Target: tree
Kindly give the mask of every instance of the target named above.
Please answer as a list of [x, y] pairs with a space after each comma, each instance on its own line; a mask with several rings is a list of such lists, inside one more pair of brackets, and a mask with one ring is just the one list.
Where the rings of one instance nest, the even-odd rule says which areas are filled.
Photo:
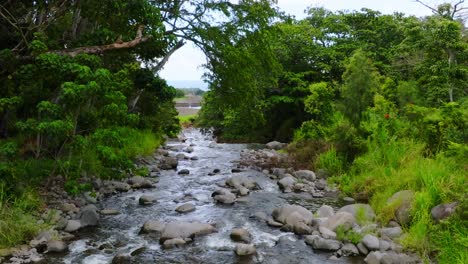
[[350, 59], [342, 78], [344, 82], [342, 91], [343, 103], [343, 113], [357, 129], [363, 117], [363, 113], [367, 110], [368, 107], [372, 105], [374, 95], [378, 90], [380, 85], [378, 81], [378, 74], [376, 70], [365, 54], [362, 50], [357, 50]]

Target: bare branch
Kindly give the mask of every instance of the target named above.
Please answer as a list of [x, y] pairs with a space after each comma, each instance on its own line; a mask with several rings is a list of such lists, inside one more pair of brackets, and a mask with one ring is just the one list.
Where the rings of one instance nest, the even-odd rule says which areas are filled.
[[131, 41], [125, 42], [118, 41], [111, 44], [104, 45], [98, 46], [94, 46], [80, 47], [72, 49], [68, 49], [52, 51], [48, 53], [53, 53], [61, 55], [65, 55], [69, 56], [74, 57], [81, 53], [94, 54], [99, 54], [111, 50], [125, 49], [132, 48], [151, 39], [151, 36], [143, 36], [143, 32], [144, 26], [139, 26], [136, 35], [135, 39]]
[[419, 0], [415, 0], [415, 2], [419, 3], [428, 8], [435, 14], [439, 14], [439, 11], [436, 9], [423, 2]]

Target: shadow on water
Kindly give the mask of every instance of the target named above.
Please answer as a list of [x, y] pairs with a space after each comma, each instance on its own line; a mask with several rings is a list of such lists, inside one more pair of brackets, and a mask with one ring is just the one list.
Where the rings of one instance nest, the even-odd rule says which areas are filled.
[[[299, 196], [282, 194], [278, 189], [276, 182], [259, 172], [247, 169], [239, 174], [254, 178], [263, 189], [251, 193], [246, 199], [231, 206], [222, 206], [214, 204], [211, 195], [219, 183], [232, 176], [231, 170], [235, 165], [235, 161], [239, 159], [241, 150], [248, 147], [244, 144], [216, 144], [209, 135], [194, 129], [184, 130], [185, 146], [193, 144], [194, 151], [190, 156], [197, 156], [198, 160], [180, 160], [178, 169], [190, 169], [190, 174], [186, 176], [178, 175], [176, 171], [162, 171], [155, 189], [148, 190], [138, 190], [113, 196], [103, 200], [99, 206], [103, 208], [114, 208], [120, 211], [120, 215], [103, 217], [98, 228], [86, 230], [80, 233], [78, 239], [71, 243], [69, 252], [65, 255], [50, 256], [46, 263], [93, 264], [110, 263], [115, 256], [121, 253], [128, 254], [133, 253], [129, 263], [208, 263], [243, 263], [293, 264], [338, 263], [362, 263], [362, 259], [342, 258], [338, 261], [327, 260], [332, 253], [316, 252], [304, 243], [304, 239], [291, 233], [285, 233], [251, 217], [256, 212], [272, 213], [273, 209], [287, 203], [298, 204], [314, 211], [323, 204], [328, 204], [336, 208], [340, 206], [334, 198], [309, 199]], [[147, 235], [139, 235], [139, 231], [144, 222], [150, 219], [168, 222], [176, 220], [185, 221], [198, 221], [212, 224], [217, 228], [217, 233], [195, 238], [193, 242], [181, 248], [166, 250], [162, 249], [157, 238]], [[235, 244], [229, 237], [231, 229], [241, 227], [250, 231], [258, 253], [256, 257], [238, 258], [234, 253]], [[184, 196], [196, 206], [196, 210], [187, 214], [180, 214], [174, 211], [177, 206], [185, 202], [174, 202]], [[149, 206], [138, 206], [138, 199], [143, 193], [157, 197], [157, 203]], [[215, 169], [220, 169], [220, 173], [213, 176], [207, 175]], [[180, 146], [181, 142], [168, 142], [168, 146]], [[178, 152], [171, 152], [172, 156]]]

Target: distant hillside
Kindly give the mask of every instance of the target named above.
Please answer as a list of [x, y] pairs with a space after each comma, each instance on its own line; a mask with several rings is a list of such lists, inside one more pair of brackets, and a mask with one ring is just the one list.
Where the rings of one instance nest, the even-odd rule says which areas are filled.
[[205, 90], [209, 89], [208, 88], [207, 84], [204, 82], [200, 80], [167, 80], [167, 83], [172, 86], [176, 88], [199, 88]]

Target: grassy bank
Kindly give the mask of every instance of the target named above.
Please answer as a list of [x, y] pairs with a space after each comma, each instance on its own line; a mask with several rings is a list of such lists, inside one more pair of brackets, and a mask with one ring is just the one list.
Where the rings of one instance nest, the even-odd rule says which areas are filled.
[[[152, 154], [160, 145], [162, 141], [161, 134], [157, 134], [147, 130], [140, 130], [123, 127], [109, 129], [99, 129], [91, 135], [80, 139], [80, 146], [69, 150], [67, 155], [54, 159], [44, 159], [22, 158], [16, 155], [14, 159], [3, 159], [0, 163], [0, 219], [0, 248], [5, 248], [28, 242], [36, 235], [38, 231], [46, 227], [48, 223], [42, 224], [37, 224], [47, 201], [42, 201], [38, 193], [39, 188], [44, 187], [47, 178], [56, 175], [61, 175], [65, 181], [64, 189], [71, 195], [77, 195], [86, 190], [90, 190], [91, 186], [82, 175], [97, 176], [105, 179], [120, 178], [130, 173], [137, 173], [139, 169], [134, 166], [133, 160], [137, 157]], [[2, 147], [7, 143], [2, 142]], [[12, 182], [18, 183], [12, 186]]]
[[[367, 199], [376, 212], [381, 223], [386, 224], [390, 220], [395, 218], [395, 206], [386, 202], [395, 193], [402, 190], [413, 190], [415, 194], [411, 212], [411, 221], [409, 225], [404, 227], [405, 234], [400, 243], [409, 249], [415, 250], [426, 259], [435, 258], [441, 263], [468, 263], [468, 225], [466, 211], [468, 207], [466, 199], [466, 181], [467, 169], [466, 154], [448, 157], [448, 153], [442, 153], [434, 157], [425, 157], [425, 145], [409, 140], [399, 140], [395, 138], [382, 141], [370, 140], [366, 143], [368, 151], [354, 160], [349, 170], [341, 175], [334, 176], [331, 180], [339, 185], [344, 194], [360, 199]], [[460, 203], [456, 213], [453, 217], [436, 224], [431, 217], [431, 209], [438, 204], [447, 203], [456, 201]], [[319, 165], [330, 171], [342, 171], [342, 163], [334, 151], [330, 150], [319, 157]]]

